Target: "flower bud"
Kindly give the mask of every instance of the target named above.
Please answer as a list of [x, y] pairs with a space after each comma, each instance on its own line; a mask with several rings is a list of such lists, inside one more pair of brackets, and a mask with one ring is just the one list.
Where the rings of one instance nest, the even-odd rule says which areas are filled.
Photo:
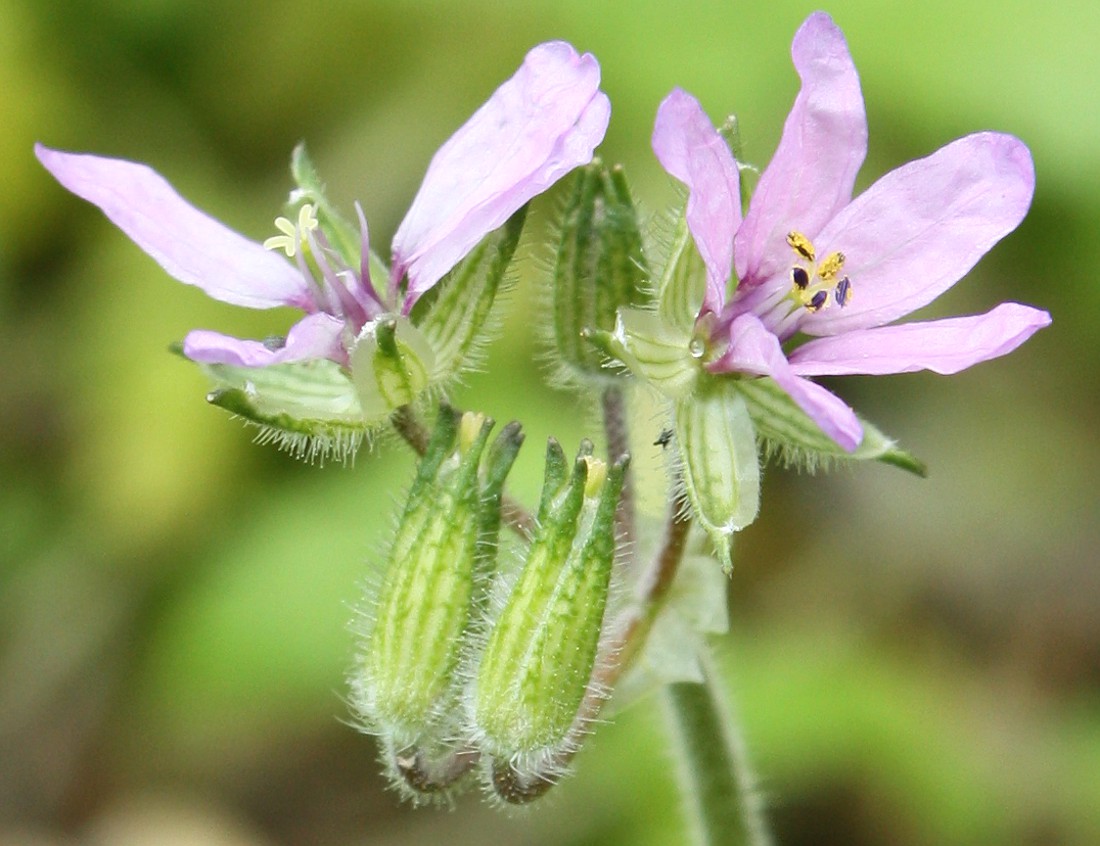
[[554, 346], [569, 374], [575, 378], [610, 378], [616, 374], [603, 367], [605, 356], [587, 338], [592, 332], [613, 330], [618, 308], [646, 304], [650, 297], [645, 283], [646, 269], [636, 212], [621, 166], [609, 168], [597, 159], [576, 173], [573, 192], [562, 212], [560, 239], [554, 266], [553, 291]]
[[479, 467], [493, 421], [469, 413], [462, 415], [445, 405], [412, 487], [389, 556], [389, 564], [371, 608], [352, 685], [354, 706], [369, 730], [382, 735], [394, 772], [416, 789], [427, 790], [462, 772], [469, 753], [449, 746], [460, 684], [456, 681], [456, 669], [473, 612], [482, 601], [493, 560], [499, 517], [501, 488], [522, 441], [517, 424], [506, 427], [490, 449], [483, 482]]
[[[469, 703], [472, 735], [492, 759], [493, 770], [508, 766], [520, 781], [545, 780], [557, 754], [565, 750], [590, 682], [607, 599], [615, 552], [614, 517], [628, 460], [625, 455], [610, 468], [591, 456], [591, 444], [584, 442], [570, 474], [565, 456], [556, 441], [551, 440], [547, 450], [546, 475], [538, 516], [538, 528], [527, 553], [524, 565], [489, 633], [475, 674]], [[502, 798], [518, 801], [515, 796], [502, 793]], [[499, 788], [501, 781], [494, 776], [493, 783]]]
[[744, 398], [730, 382], [714, 382], [675, 403], [673, 428], [680, 459], [682, 480], [696, 519], [710, 536], [720, 561], [727, 572], [732, 568], [731, 547], [733, 534], [754, 521], [759, 508], [760, 476], [754, 427]]

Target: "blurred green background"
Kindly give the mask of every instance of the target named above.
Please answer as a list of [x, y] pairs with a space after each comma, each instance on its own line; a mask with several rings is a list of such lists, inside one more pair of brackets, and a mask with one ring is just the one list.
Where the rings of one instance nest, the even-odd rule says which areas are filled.
[[[308, 466], [250, 442], [250, 433], [205, 402], [202, 374], [165, 350], [194, 326], [259, 337], [286, 327], [290, 316], [225, 307], [173, 281], [88, 205], [65, 193], [32, 158], [32, 142], [148, 161], [194, 202], [254, 238], [265, 238], [288, 190], [289, 150], [304, 138], [338, 201], [362, 200], [375, 244], [387, 244], [434, 150], [541, 39], [566, 38], [599, 56], [614, 112], [603, 155], [626, 164], [638, 197], [655, 212], [673, 196], [647, 145], [656, 104], [674, 84], [696, 93], [714, 118], [737, 111], [749, 161], [766, 164], [797, 86], [788, 53], [791, 35], [814, 6], [801, 2], [322, 2], [0, 0], [0, 781], [0, 844], [327, 844], [420, 843], [675, 844], [683, 842], [658, 703], [648, 700], [601, 729], [577, 760], [578, 774], [528, 813], [500, 814], [469, 794], [454, 812], [409, 809], [377, 779], [374, 742], [345, 726], [344, 677], [353, 647], [345, 625], [412, 465], [401, 447], [361, 456], [354, 468]], [[811, 478], [773, 468], [766, 477], [762, 518], [743, 535], [729, 592], [735, 630], [720, 648], [781, 844], [1094, 844], [1100, 842], [1100, 472], [1096, 248], [1100, 207], [1100, 9], [1094, 2], [834, 2], [829, 10], [846, 33], [864, 84], [872, 141], [860, 185], [967, 132], [994, 128], [1022, 136], [1035, 156], [1039, 188], [1028, 220], [927, 315], [981, 312], [1006, 299], [1049, 308], [1055, 323], [1013, 355], [949, 379], [924, 374], [837, 383], [845, 398], [931, 465], [925, 481], [876, 464]], [[546, 434], [575, 444], [583, 416], [567, 396], [545, 388], [526, 325], [540, 258], [528, 250], [510, 307], [515, 319], [465, 393], [500, 420], [521, 414], [530, 432], [516, 489], [534, 492]], [[535, 206], [532, 233], [552, 205]]]

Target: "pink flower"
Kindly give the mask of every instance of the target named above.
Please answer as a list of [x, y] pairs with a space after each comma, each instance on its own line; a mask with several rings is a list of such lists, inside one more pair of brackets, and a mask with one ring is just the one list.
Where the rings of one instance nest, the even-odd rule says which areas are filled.
[[[610, 115], [609, 100], [599, 89], [600, 69], [592, 54], [579, 55], [567, 42], [549, 42], [531, 49], [520, 68], [435, 154], [419, 191], [394, 238], [392, 270], [385, 292], [380, 293], [370, 279], [367, 225], [360, 211], [361, 260], [350, 267], [324, 236], [307, 204], [296, 222], [278, 221], [285, 234], [261, 244], [248, 240], [189, 204], [161, 176], [143, 164], [89, 155], [65, 153], [36, 144], [36, 156], [64, 187], [94, 204], [171, 275], [221, 301], [252, 308], [291, 306], [306, 312], [280, 345], [238, 339], [202, 329], [187, 334], [183, 353], [197, 362], [253, 367], [324, 358], [344, 364], [364, 327], [386, 312], [404, 314], [487, 234], [502, 225], [514, 212], [575, 167], [587, 163], [603, 137]], [[270, 248], [283, 247], [286, 257]]]
[[[795, 35], [791, 52], [802, 83], [775, 155], [761, 177], [743, 220], [736, 161], [696, 100], [681, 90], [673, 91], [659, 107], [652, 144], [663, 167], [688, 187], [687, 225], [707, 268], [707, 286], [700, 317], [720, 351], [709, 359], [708, 371], [772, 377], [837, 444], [852, 452], [862, 440], [862, 426], [846, 403], [806, 376], [897, 373], [926, 369], [947, 375], [1011, 351], [1051, 321], [1047, 312], [1009, 302], [981, 315], [899, 325], [885, 325], [931, 302], [968, 272], [991, 247], [1020, 223], [1029, 207], [1034, 187], [1034, 170], [1027, 146], [1012, 136], [989, 132], [967, 136], [889, 173], [853, 200], [853, 184], [866, 152], [867, 127], [859, 80], [842, 34], [827, 14], [812, 14]], [[785, 351], [786, 343], [799, 334], [815, 338]], [[736, 288], [726, 297], [731, 270], [736, 273]]]

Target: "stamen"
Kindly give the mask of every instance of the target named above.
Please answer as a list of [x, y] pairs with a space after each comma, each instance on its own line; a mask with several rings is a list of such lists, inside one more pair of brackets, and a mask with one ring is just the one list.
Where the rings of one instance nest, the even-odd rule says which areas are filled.
[[822, 280], [831, 282], [837, 275], [841, 269], [845, 261], [845, 257], [843, 253], [839, 252], [834, 252], [825, 258], [818, 268], [818, 273]]
[[270, 237], [263, 242], [263, 248], [270, 250], [282, 249], [288, 257], [294, 257], [298, 250], [299, 246], [305, 239], [306, 233], [314, 231], [319, 225], [314, 213], [315, 209], [312, 204], [304, 204], [299, 209], [297, 225], [291, 222], [288, 218], [281, 216], [275, 219], [274, 226], [284, 234]]
[[297, 248], [296, 227], [286, 218], [281, 216], [275, 219], [274, 226], [285, 234], [270, 237], [263, 242], [263, 248], [270, 250], [283, 250], [288, 257], [293, 257]]
[[815, 252], [812, 244], [808, 238], [801, 233], [796, 231], [790, 231], [787, 236], [787, 241], [790, 246], [804, 258], [808, 261], [815, 262]]
[[836, 303], [843, 308], [851, 301], [851, 285], [849, 277], [844, 276], [837, 285], [834, 292]]
[[[808, 238], [798, 231], [790, 231], [787, 236], [787, 242], [801, 260], [790, 269], [791, 289], [787, 297], [812, 312], [819, 311], [829, 305], [830, 293], [840, 307], [846, 306], [852, 297], [852, 285], [848, 276], [839, 278], [846, 260], [845, 254], [839, 251], [828, 254], [819, 264], [815, 260], [816, 251]], [[804, 267], [801, 261], [809, 262], [810, 267]]]

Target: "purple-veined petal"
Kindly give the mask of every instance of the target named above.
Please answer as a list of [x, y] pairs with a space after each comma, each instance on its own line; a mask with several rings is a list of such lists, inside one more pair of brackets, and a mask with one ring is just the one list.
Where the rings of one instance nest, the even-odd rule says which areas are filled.
[[433, 285], [488, 233], [503, 224], [516, 210], [574, 168], [590, 161], [606, 130], [610, 114], [609, 99], [599, 90], [600, 68], [592, 54], [580, 55], [566, 42], [547, 42], [532, 49], [515, 75], [502, 85], [434, 155], [420, 189], [393, 239], [394, 282], [408, 274], [408, 306]]
[[305, 360], [325, 358], [343, 363], [346, 358], [342, 337], [345, 327], [344, 322], [325, 313], [315, 313], [305, 317], [292, 326], [282, 347], [273, 348], [260, 341], [239, 339], [208, 330], [192, 330], [184, 339], [183, 354], [195, 362], [246, 367], [262, 367]]
[[286, 305], [314, 311], [309, 284], [285, 258], [242, 236], [186, 202], [166, 180], [146, 165], [118, 159], [57, 151], [38, 144], [34, 149], [41, 163], [66, 189], [99, 207], [109, 219], [177, 280], [198, 287], [216, 300], [252, 308], [268, 308]]
[[803, 376], [824, 375], [879, 375], [927, 370], [946, 375], [954, 374], [973, 365], [1012, 352], [1038, 330], [1050, 324], [1050, 315], [1045, 311], [1014, 303], [1003, 303], [986, 314], [858, 330], [812, 340], [793, 351], [789, 359], [793, 372]]
[[737, 274], [743, 285], [753, 285], [770, 278], [789, 262], [791, 251], [785, 239], [788, 232], [795, 229], [813, 240], [822, 227], [851, 199], [855, 179], [867, 151], [867, 124], [859, 79], [842, 33], [827, 14], [817, 11], [806, 20], [795, 35], [791, 53], [802, 87], [788, 116], [778, 148], [755, 189], [745, 220], [735, 239], [734, 246]]
[[733, 235], [741, 224], [741, 217], [738, 168], [730, 149], [714, 127], [696, 99], [680, 89], [674, 89], [659, 106], [652, 139], [653, 149], [662, 166], [675, 178], [686, 185], [689, 191], [686, 210], [687, 225], [707, 268], [707, 288], [702, 309], [719, 313], [724, 303], [726, 286], [732, 269]]
[[820, 252], [842, 251], [847, 258], [842, 272], [851, 279], [852, 296], [847, 308], [832, 307], [804, 315], [798, 329], [813, 335], [830, 335], [886, 324], [931, 302], [961, 278], [995, 243], [1018, 226], [1030, 204], [1034, 188], [1034, 169], [1028, 148], [1014, 136], [985, 132], [958, 139], [928, 157], [908, 163], [881, 178], [835, 217], [819, 235], [815, 244]]
[[853, 410], [840, 399], [823, 387], [796, 374], [788, 363], [778, 340], [754, 314], [744, 314], [735, 319], [729, 330], [730, 344], [726, 353], [707, 368], [715, 373], [734, 372], [771, 377], [821, 428], [831, 438], [847, 451], [854, 451], [862, 441], [863, 430]]

